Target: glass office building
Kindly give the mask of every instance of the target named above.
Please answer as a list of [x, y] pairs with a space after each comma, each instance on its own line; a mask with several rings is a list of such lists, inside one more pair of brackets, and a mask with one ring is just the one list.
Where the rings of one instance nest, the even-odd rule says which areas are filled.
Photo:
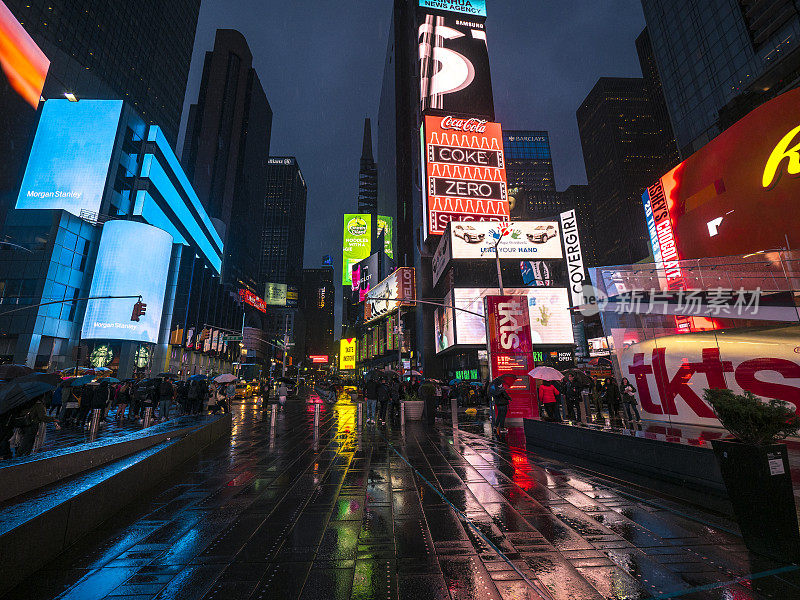
[[785, 91], [797, 86], [800, 81], [800, 12], [796, 3], [787, 1], [759, 2], [736, 0], [697, 3], [691, 0], [643, 0], [642, 4], [653, 49], [677, 143], [684, 158], [700, 148], [755, 107]]
[[[51, 370], [81, 364], [111, 367], [118, 376], [126, 377], [138, 372], [208, 368], [221, 365], [227, 358], [225, 352], [208, 350], [205, 358], [192, 363], [183, 354], [170, 350], [170, 341], [183, 348], [184, 340], [175, 334], [186, 330], [187, 314], [204, 297], [214, 297], [210, 280], [218, 278], [224, 246], [159, 126], [148, 125], [131, 106], [115, 100], [46, 101], [17, 200], [6, 221], [0, 267], [0, 360]], [[201, 325], [223, 325], [224, 315], [208, 313], [196, 316]], [[148, 308], [138, 321], [131, 320], [133, 305], [139, 295]], [[228, 321], [241, 323], [242, 312], [231, 300]], [[182, 276], [191, 267], [189, 289], [181, 289]], [[205, 290], [191, 293], [194, 281], [205, 281]], [[86, 299], [108, 295], [133, 297], [123, 299]]]

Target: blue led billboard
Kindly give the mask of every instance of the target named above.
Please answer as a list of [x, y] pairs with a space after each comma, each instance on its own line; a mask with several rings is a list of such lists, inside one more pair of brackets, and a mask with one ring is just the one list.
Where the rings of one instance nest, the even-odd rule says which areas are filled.
[[147, 311], [138, 322], [130, 320], [136, 299], [101, 299], [88, 301], [81, 336], [86, 339], [110, 339], [157, 343], [158, 339], [172, 249], [173, 239], [169, 233], [150, 225], [134, 221], [114, 220], [104, 224], [90, 292], [90, 297], [141, 295]]
[[62, 209], [80, 217], [83, 210], [99, 214], [123, 104], [122, 100], [81, 100], [77, 102], [54, 99], [45, 102], [15, 208], [26, 209]]

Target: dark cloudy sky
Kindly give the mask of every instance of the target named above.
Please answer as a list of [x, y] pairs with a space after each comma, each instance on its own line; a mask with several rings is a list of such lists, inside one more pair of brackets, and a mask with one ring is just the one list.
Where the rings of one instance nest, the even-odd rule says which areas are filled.
[[[216, 28], [235, 28], [244, 34], [254, 55], [254, 64], [274, 111], [271, 155], [296, 155], [309, 188], [305, 254], [305, 267], [319, 266], [323, 254], [331, 254], [341, 262], [342, 213], [355, 211], [363, 119], [368, 116], [376, 122], [392, 0], [203, 0], [183, 116], [190, 102], [196, 101], [201, 75], [204, 52], [212, 49]], [[645, 25], [640, 0], [488, 0], [487, 32], [497, 119], [508, 129], [542, 129], [549, 130], [558, 190], [586, 180], [574, 111], [600, 76], [641, 76], [634, 41]], [[341, 265], [337, 263], [337, 278], [340, 282]]]

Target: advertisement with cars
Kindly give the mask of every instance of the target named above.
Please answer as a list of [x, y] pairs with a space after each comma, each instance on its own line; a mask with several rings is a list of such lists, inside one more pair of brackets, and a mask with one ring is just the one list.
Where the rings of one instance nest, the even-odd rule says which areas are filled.
[[[506, 225], [511, 228], [511, 233], [503, 237], [499, 244], [498, 249], [500, 258], [528, 259], [559, 259], [563, 256], [558, 222], [530, 221], [517, 221]], [[495, 244], [500, 234], [497, 222], [454, 221], [450, 223], [450, 237], [453, 259], [495, 258]]]

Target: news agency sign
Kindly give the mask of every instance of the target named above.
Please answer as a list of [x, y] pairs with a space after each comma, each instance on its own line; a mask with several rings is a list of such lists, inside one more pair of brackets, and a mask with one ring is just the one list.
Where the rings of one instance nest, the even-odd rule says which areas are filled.
[[583, 305], [583, 286], [585, 275], [584, 263], [577, 224], [577, 217], [574, 209], [560, 213], [562, 228], [562, 236], [567, 267], [570, 292], [573, 307]]
[[419, 0], [419, 7], [425, 9], [429, 9], [460, 13], [475, 16], [486, 17], [486, 0]]

